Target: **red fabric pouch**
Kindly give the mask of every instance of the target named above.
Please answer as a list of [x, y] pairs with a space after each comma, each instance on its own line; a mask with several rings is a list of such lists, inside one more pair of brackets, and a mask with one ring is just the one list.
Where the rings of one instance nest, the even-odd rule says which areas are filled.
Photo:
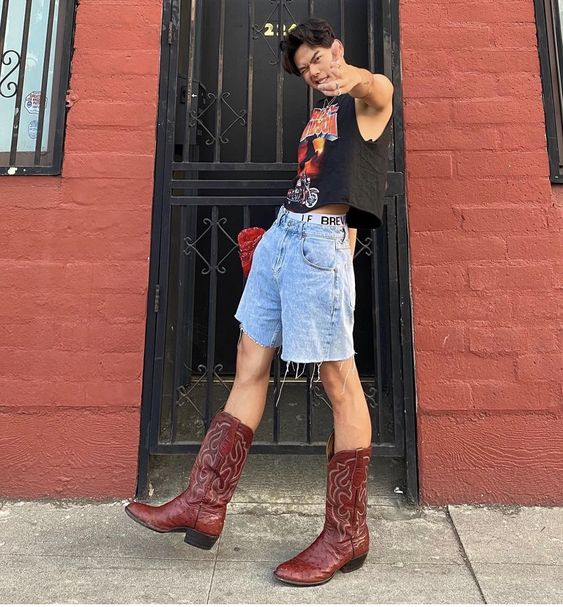
[[239, 252], [242, 266], [243, 276], [246, 278], [250, 272], [253, 253], [260, 240], [265, 232], [265, 229], [258, 227], [250, 227], [245, 229], [244, 229], [239, 233], [237, 238], [239, 247]]

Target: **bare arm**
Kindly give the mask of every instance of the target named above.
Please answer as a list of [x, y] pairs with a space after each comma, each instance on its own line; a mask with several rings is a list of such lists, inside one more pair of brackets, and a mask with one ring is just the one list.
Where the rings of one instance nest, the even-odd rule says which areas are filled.
[[356, 78], [359, 78], [359, 83], [350, 90], [349, 94], [354, 97], [359, 99], [369, 106], [374, 108], [379, 111], [385, 110], [392, 101], [393, 92], [394, 90], [393, 85], [387, 76], [380, 74], [373, 74], [365, 69], [349, 66], [349, 70], [357, 70]]
[[330, 66], [329, 79], [319, 86], [319, 89], [329, 95], [347, 93], [363, 102], [378, 113], [386, 110], [391, 106], [394, 88], [390, 79], [383, 74], [373, 74], [369, 70], [351, 65], [346, 62], [343, 55], [343, 48], [340, 41], [335, 40], [331, 48], [332, 60]]

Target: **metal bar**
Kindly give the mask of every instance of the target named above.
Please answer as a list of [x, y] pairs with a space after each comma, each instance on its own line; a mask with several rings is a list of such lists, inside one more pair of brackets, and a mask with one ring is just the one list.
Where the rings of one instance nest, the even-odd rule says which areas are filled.
[[404, 197], [397, 197], [397, 225], [399, 237], [398, 262], [400, 316], [402, 367], [402, 389], [403, 393], [402, 402], [404, 417], [404, 450], [406, 465], [407, 497], [414, 502], [418, 502], [419, 493], [418, 484], [417, 453], [417, 438], [415, 392], [414, 361], [412, 335], [412, 314], [410, 294], [409, 275], [410, 261], [409, 257], [407, 212]]
[[237, 206], [242, 205], [244, 206], [250, 202], [254, 205], [283, 205], [286, 199], [286, 196], [201, 196], [177, 195], [171, 197], [171, 204], [176, 205], [188, 204], [186, 205], [200, 204], [201, 206], [218, 205], [233, 205]]
[[252, 30], [255, 18], [255, 0], [249, 0], [248, 7], [249, 10], [248, 15], [249, 19], [248, 24], [248, 55], [247, 94], [247, 113], [246, 136], [246, 150], [245, 159], [247, 163], [251, 163], [252, 147], [252, 135], [253, 113], [254, 56], [255, 45], [254, 44], [254, 39], [252, 35]]
[[383, 61], [383, 73], [387, 75], [390, 79], [393, 79], [393, 65], [394, 61], [393, 46], [394, 40], [391, 33], [392, 27], [389, 0], [377, 0], [380, 5], [379, 16], [383, 25], [381, 33], [381, 41], [382, 47], [379, 54]]
[[[58, 92], [56, 97], [58, 108], [56, 113], [53, 143], [53, 154], [51, 163], [51, 167], [43, 168], [43, 173], [61, 174], [62, 164], [64, 133], [66, 117], [66, 95], [69, 86], [71, 54], [74, 47], [73, 40], [74, 33], [75, 13], [77, 9], [77, 2], [68, 1], [64, 3], [65, 9], [63, 12], [59, 12], [59, 19], [63, 19], [64, 26], [64, 30], [61, 42], [61, 51], [55, 54], [55, 60], [58, 64], [60, 76], [58, 86], [58, 90], [54, 89], [52, 93]], [[53, 100], [56, 100], [53, 93]]]
[[23, 86], [27, 56], [30, 25], [31, 9], [33, 0], [27, 0], [25, 13], [20, 56], [20, 64], [19, 68], [17, 89], [14, 112], [14, 116], [12, 128], [12, 139], [9, 160], [9, 164], [13, 167], [16, 163], [18, 138], [19, 136], [19, 129], [21, 114], [21, 105], [23, 94]]
[[[17, 175], [56, 175], [60, 173], [60, 168], [57, 168], [57, 166], [31, 166], [27, 167], [23, 166], [19, 166], [17, 171]], [[0, 169], [0, 176], [5, 175], [11, 175], [11, 166], [2, 166]]]
[[[195, 144], [195, 141], [190, 141], [190, 135], [192, 131], [189, 125], [193, 106], [194, 84], [194, 76], [196, 53], [197, 24], [196, 20], [198, 0], [191, 0], [189, 19], [188, 56], [188, 66], [186, 82], [186, 95], [185, 124], [183, 155], [183, 159], [189, 158], [190, 144]], [[196, 127], [194, 127], [193, 132], [196, 132]]]
[[[252, 444], [252, 453], [263, 454], [281, 454], [314, 455], [325, 454], [326, 450], [326, 441], [320, 442], [316, 442], [310, 445], [297, 442], [280, 442], [276, 444], [260, 441], [254, 441]], [[201, 447], [201, 442], [194, 442], [183, 441], [172, 444], [159, 444], [152, 453], [159, 454], [198, 453]], [[390, 444], [372, 445], [372, 455], [375, 457], [396, 457], [400, 456], [394, 445]]]
[[275, 445], [279, 444], [280, 434], [280, 421], [279, 408], [274, 405], [278, 402], [278, 397], [281, 386], [281, 368], [280, 351], [274, 357], [274, 373], [273, 404], [273, 441]]
[[389, 286], [388, 300], [389, 306], [389, 320], [391, 355], [391, 366], [390, 364], [392, 390], [394, 442], [401, 450], [404, 444], [403, 404], [401, 350], [400, 305], [398, 283], [398, 265], [397, 254], [398, 244], [396, 218], [397, 213], [396, 204], [388, 208], [388, 233], [389, 237], [388, 250], [388, 264]]
[[[388, 187], [385, 195], [385, 199], [389, 199], [396, 195], [401, 195], [402, 190], [401, 186], [403, 182], [403, 173], [388, 173]], [[45, 174], [49, 167], [36, 167], [30, 166], [28, 167], [22, 167], [18, 169], [18, 174]], [[220, 172], [224, 168], [220, 166], [213, 169], [213, 172]], [[4, 167], [0, 167], [0, 174], [4, 174], [8, 169]], [[285, 169], [279, 172], [290, 172], [296, 169]], [[184, 171], [188, 169], [175, 169], [175, 171]], [[287, 180], [291, 180], [292, 177], [287, 176]], [[395, 181], [394, 176], [400, 178]], [[252, 172], [252, 170], [248, 171], [244, 171], [245, 173]], [[228, 168], [224, 170], [232, 170]], [[199, 169], [191, 169], [195, 171]]]
[[0, 18], [0, 72], [1, 74], [2, 63], [4, 52], [5, 36], [7, 24], [7, 16], [9, 4], [9, 0], [3, 0], [2, 7], [2, 12]]
[[185, 383], [185, 349], [188, 342], [185, 338], [185, 316], [186, 300], [192, 300], [194, 295], [186, 298], [186, 288], [185, 281], [187, 277], [186, 267], [187, 259], [182, 245], [184, 236], [187, 232], [188, 226], [188, 213], [192, 210], [187, 207], [179, 207], [180, 219], [176, 234], [178, 262], [178, 273], [176, 282], [177, 288], [177, 297], [175, 319], [174, 356], [173, 379], [172, 383], [173, 395], [171, 406], [171, 418], [170, 422], [171, 432], [171, 441], [175, 443], [177, 436], [178, 401], [176, 397], [177, 387]]
[[[313, 89], [310, 87], [306, 87], [307, 103], [307, 118], [308, 120], [312, 112], [314, 106], [314, 102]], [[314, 0], [308, 0], [308, 16], [313, 18], [314, 14]]]
[[[403, 393], [402, 401], [404, 417], [404, 449], [406, 469], [406, 496], [417, 504], [419, 497], [417, 458], [416, 410], [415, 397], [414, 359], [412, 336], [412, 320], [411, 297], [409, 267], [410, 269], [408, 230], [408, 218], [404, 188], [396, 200], [398, 243], [397, 261], [398, 265], [398, 282], [400, 311], [402, 387]], [[389, 30], [392, 77], [395, 87], [394, 151], [395, 169], [404, 172], [404, 141], [402, 103], [400, 40], [399, 15], [399, 8], [397, 3], [385, 0], [384, 11], [390, 22]]]
[[381, 353], [379, 350], [381, 343], [380, 316], [379, 270], [378, 265], [378, 252], [376, 234], [376, 230], [371, 230], [371, 255], [370, 260], [371, 264], [372, 284], [372, 324], [374, 356], [376, 412], [375, 443], [380, 445], [382, 436], [381, 419], [381, 410], [383, 398], [382, 384]]
[[344, 2], [343, 0], [339, 0], [340, 23], [340, 38], [343, 44], [345, 45], [345, 21]]
[[314, 372], [314, 367], [310, 364], [306, 364], [306, 399], [307, 413], [306, 432], [306, 440], [308, 444], [311, 444], [312, 440], [313, 407], [312, 399], [311, 394], [311, 384], [312, 384], [311, 380], [315, 378], [311, 376]]
[[282, 205], [287, 197], [274, 196], [270, 197], [263, 197], [247, 196], [243, 197], [213, 196], [171, 196], [171, 205], [193, 204], [203, 206], [219, 206], [223, 205], [236, 206], [243, 206], [249, 204], [250, 201], [252, 205]]
[[558, 0], [551, 0], [551, 10], [555, 33], [554, 39], [556, 48], [555, 59], [557, 69], [556, 71], [559, 76], [557, 80], [560, 105], [563, 104], [563, 98], [561, 76], [561, 65], [563, 61], [563, 43], [561, 27], [561, 14]]
[[171, 183], [171, 189], [189, 188], [196, 189], [251, 189], [268, 189], [287, 188], [291, 181], [290, 179], [284, 180], [217, 180], [195, 179], [174, 179]]
[[374, 4], [375, 0], [367, 0], [368, 16], [367, 14], [368, 37], [368, 51], [369, 71], [374, 72], [375, 70], [375, 42], [374, 19]]
[[545, 117], [549, 161], [550, 167], [550, 178], [552, 182], [561, 183], [563, 179], [561, 172], [563, 147], [562, 142], [561, 106], [563, 102], [555, 92], [560, 87], [554, 63], [555, 46], [553, 29], [550, 17], [547, 13], [546, 0], [534, 0], [539, 54], [543, 89], [543, 102]]
[[[173, 171], [212, 171], [216, 172], [227, 171], [240, 171], [244, 173], [276, 171], [291, 173], [295, 173], [297, 169], [297, 163], [236, 163], [186, 162], [184, 163], [173, 163], [172, 167]], [[404, 191], [404, 176], [403, 172], [397, 172], [389, 171], [387, 177], [387, 189], [385, 193], [385, 198], [391, 198], [396, 195], [401, 195]]]
[[[276, 103], [276, 155], [275, 153], [276, 162], [282, 162], [283, 154], [283, 92], [284, 72], [280, 56], [279, 45], [278, 43], [278, 63], [277, 80]], [[283, 34], [283, 18], [284, 0], [280, 0], [278, 4], [279, 9], [278, 14], [278, 42], [280, 41]]]
[[168, 70], [165, 72], [166, 76], [161, 80], [166, 100], [161, 115], [164, 132], [161, 137], [162, 147], [160, 151], [162, 160], [162, 171], [156, 173], [156, 184], [162, 187], [161, 191], [155, 190], [161, 195], [159, 212], [156, 217], [156, 223], [160, 225], [160, 239], [159, 258], [155, 264], [158, 269], [156, 282], [160, 287], [160, 311], [156, 315], [153, 309], [149, 308], [149, 318], [156, 316], [155, 322], [154, 361], [152, 380], [150, 424], [150, 439], [149, 443], [151, 452], [157, 447], [159, 438], [162, 389], [164, 370], [166, 331], [166, 313], [168, 306], [170, 236], [171, 208], [168, 184], [172, 176], [172, 163], [174, 156], [174, 135], [176, 114], [178, 58], [179, 44], [178, 37], [174, 38], [172, 46], [168, 44], [167, 33], [169, 22], [178, 30], [180, 14], [179, 0], [170, 0], [170, 9], [161, 40], [162, 47], [169, 50]]
[[[186, 272], [186, 286], [187, 292], [191, 295], [187, 299], [187, 305], [186, 314], [187, 322], [185, 339], [188, 346], [185, 362], [186, 372], [186, 384], [191, 383], [193, 371], [192, 369], [193, 353], [194, 318], [195, 300], [193, 296], [195, 292], [196, 274], [196, 256], [191, 254]], [[193, 242], [197, 237], [197, 217], [198, 211], [197, 207], [186, 207], [189, 211], [186, 234], [190, 235]]]
[[47, 27], [43, 61], [43, 67], [40, 104], [38, 119], [38, 126], [36, 138], [36, 143], [34, 159], [34, 164], [39, 165], [41, 160], [42, 142], [43, 137], [44, 121], [47, 93], [47, 88], [52, 40], [54, 17], [55, 7], [55, 3], [53, 0], [50, 4]]
[[209, 264], [211, 269], [210, 273], [208, 319], [208, 336], [206, 365], [207, 371], [205, 413], [205, 427], [208, 428], [212, 416], [211, 407], [213, 395], [215, 363], [215, 340], [216, 318], [217, 296], [217, 272], [218, 250], [218, 229], [219, 211], [217, 206], [213, 206], [211, 216], [211, 241], [210, 260]]
[[221, 0], [220, 5], [220, 20], [219, 43], [218, 69], [217, 84], [217, 102], [216, 109], [215, 130], [214, 161], [216, 162], [220, 161], [221, 147], [222, 112], [223, 81], [224, 63], [224, 48], [225, 26], [225, 0]]
[[[173, 49], [167, 42], [167, 27], [162, 27], [161, 36], [161, 49], [160, 72], [162, 76], [159, 82], [158, 111], [155, 166], [154, 200], [152, 208], [151, 236], [150, 247], [149, 282], [148, 293], [153, 294], [159, 278], [159, 263], [162, 243], [161, 234], [162, 209], [168, 192], [166, 156], [168, 124], [168, 100], [170, 65], [170, 60]], [[146, 497], [148, 489], [148, 475], [151, 446], [158, 443], [154, 433], [154, 427], [158, 428], [159, 410], [154, 403], [161, 398], [153, 384], [158, 375], [159, 364], [156, 357], [163, 358], [156, 346], [159, 325], [149, 296], [147, 302], [147, 318], [141, 408], [138, 478], [136, 492], [136, 498]], [[163, 25], [170, 22], [171, 4], [166, 0], [163, 7]], [[152, 417], [157, 418], [153, 425]]]
[[280, 162], [272, 163], [218, 162], [174, 162], [172, 165], [172, 170], [191, 170], [214, 171], [226, 171], [241, 170], [246, 172], [255, 171], [284, 171], [293, 172], [297, 170], [297, 163], [284, 163]]

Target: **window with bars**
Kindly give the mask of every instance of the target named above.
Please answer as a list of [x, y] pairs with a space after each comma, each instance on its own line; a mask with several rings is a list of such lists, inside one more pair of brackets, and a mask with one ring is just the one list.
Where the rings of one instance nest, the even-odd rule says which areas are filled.
[[9, 175], [32, 174], [57, 174], [61, 172], [64, 127], [65, 121], [65, 101], [68, 84], [75, 5], [75, 0], [0, 0], [0, 174]]
[[543, 96], [546, 120], [546, 127], [551, 181], [558, 183], [563, 183], [563, 98], [562, 79], [563, 47], [562, 31], [563, 27], [563, 4], [558, 0], [535, 0], [539, 50], [542, 76]]

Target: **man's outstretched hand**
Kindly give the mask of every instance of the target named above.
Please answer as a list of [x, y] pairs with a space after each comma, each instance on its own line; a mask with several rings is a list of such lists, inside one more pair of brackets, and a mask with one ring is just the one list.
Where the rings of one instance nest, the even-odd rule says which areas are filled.
[[329, 67], [328, 78], [325, 82], [318, 87], [322, 92], [328, 96], [333, 96], [348, 93], [358, 84], [361, 82], [361, 74], [359, 69], [346, 63], [343, 54], [343, 50], [339, 41], [335, 40], [331, 47], [332, 60]]

